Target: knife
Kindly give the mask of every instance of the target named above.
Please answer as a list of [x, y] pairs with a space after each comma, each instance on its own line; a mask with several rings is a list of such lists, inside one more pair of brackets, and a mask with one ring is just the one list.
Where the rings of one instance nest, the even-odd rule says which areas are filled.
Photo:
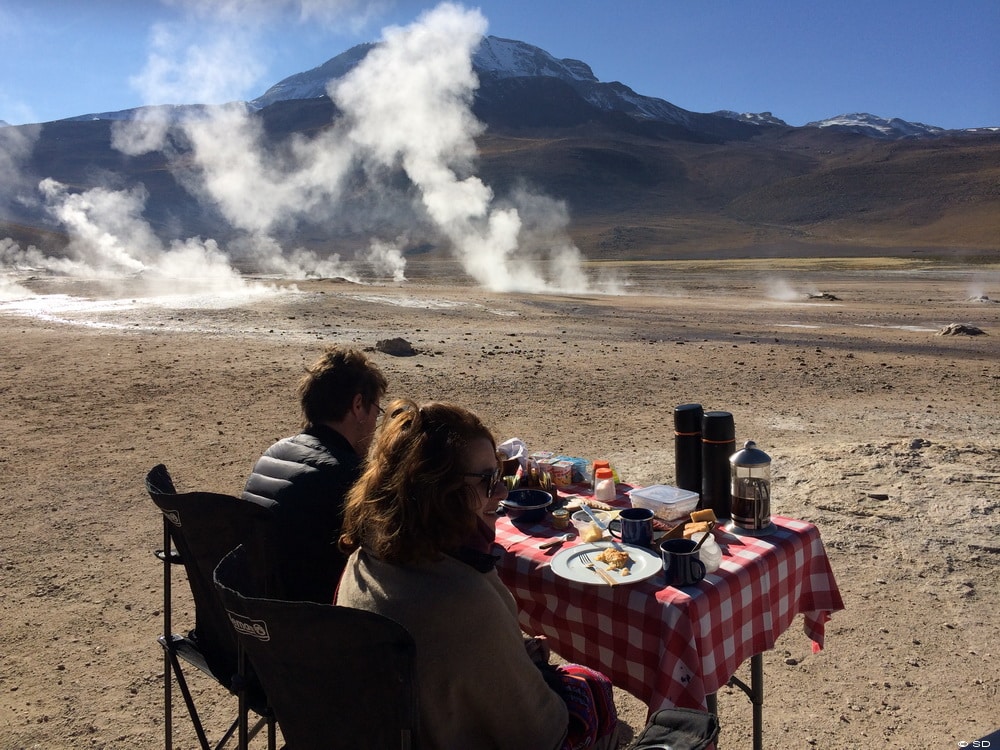
[[557, 547], [573, 537], [574, 535], [570, 533], [567, 533], [552, 539], [539, 545], [538, 548], [543, 550]]

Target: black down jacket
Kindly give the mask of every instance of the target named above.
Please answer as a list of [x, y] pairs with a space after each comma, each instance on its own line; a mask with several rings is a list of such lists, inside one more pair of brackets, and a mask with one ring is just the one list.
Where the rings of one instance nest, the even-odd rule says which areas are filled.
[[270, 447], [256, 463], [243, 492], [244, 499], [260, 498], [276, 501], [275, 519], [277, 528], [273, 530], [274, 553], [285, 598], [330, 603], [346, 561], [336, 546], [340, 534], [345, 496], [360, 474], [361, 458], [342, 434], [328, 427], [320, 425], [307, 428], [300, 434], [280, 440]]

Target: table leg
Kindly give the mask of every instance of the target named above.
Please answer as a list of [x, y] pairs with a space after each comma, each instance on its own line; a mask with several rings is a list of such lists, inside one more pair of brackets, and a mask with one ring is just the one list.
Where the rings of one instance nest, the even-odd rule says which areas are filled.
[[751, 698], [753, 705], [753, 744], [754, 750], [762, 750], [762, 729], [764, 690], [763, 679], [763, 663], [762, 654], [755, 654], [751, 659], [751, 685], [753, 694]]
[[[751, 677], [749, 686], [735, 676], [731, 677], [727, 685], [736, 686], [746, 694], [752, 705], [752, 744], [753, 750], [763, 750], [762, 736], [763, 704], [764, 695], [763, 674], [763, 656], [761, 652], [752, 656], [750, 660], [750, 667]], [[717, 697], [714, 693], [706, 696], [706, 704], [709, 712], [717, 714]]]

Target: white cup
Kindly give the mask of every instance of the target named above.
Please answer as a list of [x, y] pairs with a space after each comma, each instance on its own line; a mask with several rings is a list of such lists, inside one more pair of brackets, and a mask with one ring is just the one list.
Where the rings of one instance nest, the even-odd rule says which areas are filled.
[[712, 573], [720, 567], [722, 558], [722, 551], [711, 532], [698, 532], [690, 537], [696, 543], [706, 536], [708, 537], [698, 551], [699, 558], [706, 567], [706, 573]]

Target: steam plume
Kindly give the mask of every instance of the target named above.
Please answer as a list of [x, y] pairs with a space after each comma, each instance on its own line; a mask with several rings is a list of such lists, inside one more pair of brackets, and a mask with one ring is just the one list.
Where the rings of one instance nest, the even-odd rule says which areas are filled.
[[33, 183], [23, 172], [25, 162], [30, 155], [41, 128], [39, 125], [16, 127], [0, 127], [0, 184], [4, 188], [0, 192], [0, 208], [15, 202], [30, 203], [37, 202], [32, 194]]
[[[582, 256], [567, 234], [568, 217], [565, 204], [522, 188], [500, 198], [476, 174], [476, 138], [485, 127], [472, 115], [471, 104], [478, 85], [471, 58], [488, 25], [480, 12], [444, 2], [409, 26], [386, 28], [381, 42], [353, 71], [327, 89], [345, 116], [314, 136], [294, 136], [278, 147], [266, 143], [260, 121], [228, 93], [245, 89], [260, 72], [252, 51], [263, 24], [277, 10], [297, 9], [302, 19], [358, 18], [353, 12], [374, 7], [369, 3], [244, 0], [217, 2], [174, 1], [207, 22], [201, 33], [164, 26], [154, 28], [148, 65], [132, 81], [150, 101], [215, 103], [181, 118], [171, 105], [144, 108], [134, 120], [113, 125], [113, 146], [131, 156], [159, 149], [169, 157], [173, 174], [193, 197], [216, 210], [229, 223], [225, 248], [212, 239], [190, 238], [164, 245], [142, 216], [147, 193], [141, 185], [123, 191], [100, 187], [76, 194], [52, 179], [38, 186], [50, 212], [72, 235], [70, 258], [49, 264], [65, 273], [142, 275], [146, 277], [203, 276], [208, 284], [241, 284], [230, 259], [238, 256], [261, 271], [293, 277], [332, 276], [360, 279], [363, 266], [382, 278], [405, 280], [405, 250], [410, 228], [422, 234], [431, 228], [478, 283], [497, 291], [593, 291], [582, 268]], [[357, 253], [330, 252], [325, 258], [303, 247], [284, 247], [282, 241], [304, 225], [347, 225], [354, 231], [368, 232], [368, 249]], [[345, 184], [362, 176], [383, 202], [368, 216], [345, 202]], [[390, 177], [400, 168], [412, 182], [413, 195], [389, 186]], [[598, 291], [617, 292], [617, 287], [609, 283]]]
[[516, 206], [495, 207], [493, 191], [472, 173], [477, 153], [475, 138], [484, 128], [472, 115], [471, 104], [478, 82], [472, 67], [472, 56], [486, 30], [486, 20], [480, 13], [444, 2], [407, 28], [386, 28], [382, 42], [346, 77], [328, 86], [328, 93], [347, 115], [350, 139], [359, 147], [362, 157], [389, 169], [399, 163], [419, 190], [424, 208], [448, 241], [467, 272], [485, 286], [495, 290], [541, 291], [547, 289], [582, 291], [587, 285], [580, 265], [581, 255], [552, 217], [564, 211], [551, 212], [542, 217], [551, 223], [543, 231], [561, 235], [548, 250], [552, 274], [547, 280], [519, 252], [522, 235], [536, 233], [540, 227], [526, 227]]

